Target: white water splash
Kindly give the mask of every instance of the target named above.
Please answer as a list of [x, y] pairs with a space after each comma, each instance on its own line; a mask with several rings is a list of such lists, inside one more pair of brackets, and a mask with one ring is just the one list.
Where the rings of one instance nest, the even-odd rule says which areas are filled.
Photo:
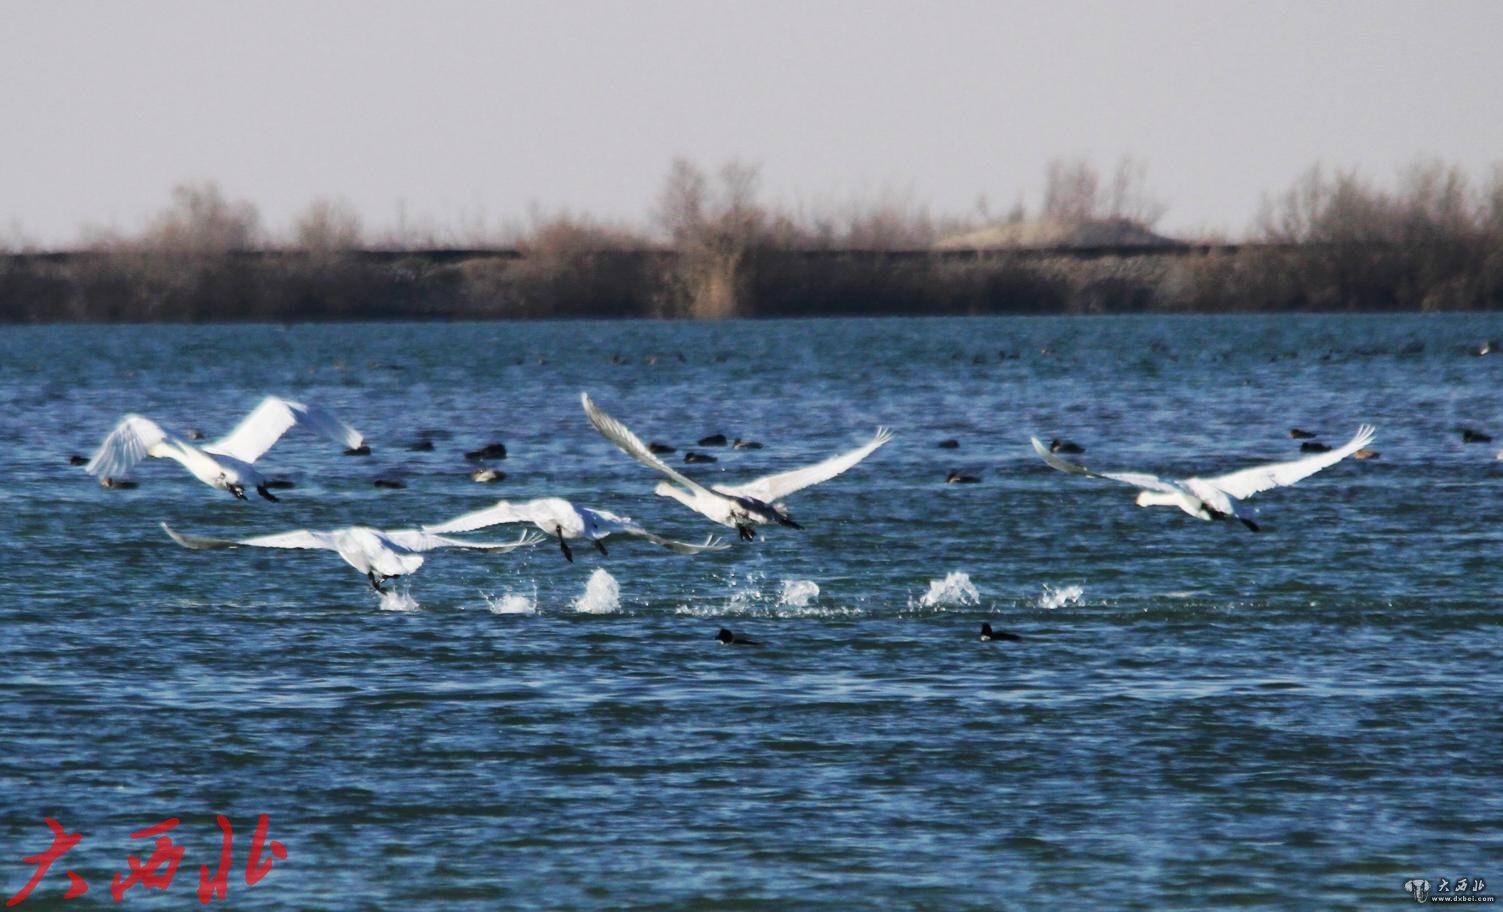
[[379, 595], [380, 609], [384, 611], [393, 611], [404, 612], [417, 610], [421, 605], [405, 590], [390, 589]]
[[968, 574], [961, 571], [955, 571], [948, 574], [941, 580], [931, 580], [928, 591], [918, 600], [919, 607], [955, 607], [980, 604], [980, 595], [978, 589], [972, 583]]
[[1046, 584], [1037, 602], [1039, 607], [1051, 610], [1078, 604], [1083, 595], [1083, 587], [1079, 585], [1069, 585], [1056, 589]]
[[537, 592], [535, 584], [530, 595], [526, 594], [506, 592], [499, 596], [494, 596], [481, 591], [481, 596], [485, 601], [489, 610], [495, 614], [537, 614]]
[[723, 579], [732, 590], [723, 607], [724, 612], [730, 614], [742, 614], [756, 609], [765, 596], [762, 587], [764, 575], [756, 571], [748, 571], [739, 583], [733, 570]]
[[783, 580], [780, 598], [780, 604], [789, 607], [801, 608], [808, 606], [811, 601], [819, 596], [820, 588], [814, 580]]
[[598, 568], [592, 574], [587, 582], [584, 593], [573, 604], [576, 611], [590, 613], [610, 613], [619, 609], [620, 587], [616, 580], [603, 568]]

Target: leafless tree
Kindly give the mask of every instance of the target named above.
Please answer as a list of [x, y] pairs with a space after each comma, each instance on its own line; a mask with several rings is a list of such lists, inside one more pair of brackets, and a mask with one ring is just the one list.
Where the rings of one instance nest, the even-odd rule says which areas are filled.
[[359, 215], [347, 200], [321, 198], [313, 201], [295, 221], [293, 241], [295, 248], [314, 254], [326, 255], [359, 249], [362, 245], [362, 223]]

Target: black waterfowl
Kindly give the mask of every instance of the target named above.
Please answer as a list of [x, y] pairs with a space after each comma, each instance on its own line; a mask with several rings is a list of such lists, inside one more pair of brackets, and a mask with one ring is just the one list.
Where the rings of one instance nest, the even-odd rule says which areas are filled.
[[662, 455], [676, 453], [676, 448], [659, 442], [653, 441], [648, 444], [649, 451], [655, 454]]
[[351, 456], [366, 456], [371, 454], [371, 449], [369, 445], [363, 443], [358, 446], [345, 449], [342, 455]]
[[[100, 485], [105, 488], [112, 489], [122, 489], [126, 490], [138, 488], [138, 483], [132, 480], [126, 479], [119, 479], [108, 476], [102, 476], [99, 481]], [[244, 499], [242, 494], [239, 499]]]
[[1362, 460], [1375, 459], [1380, 457], [1380, 452], [1367, 448], [1362, 448], [1352, 454], [1352, 457], [1357, 460]]
[[945, 481], [950, 484], [972, 484], [980, 482], [980, 477], [967, 474], [952, 470], [947, 474]]
[[983, 622], [981, 625], [979, 639], [984, 642], [999, 641], [1005, 641], [1020, 642], [1022, 637], [1014, 633], [1003, 630], [994, 630], [989, 623]]
[[718, 461], [717, 457], [708, 454], [704, 454], [693, 451], [689, 451], [685, 453], [684, 462], [688, 464], [713, 463]]
[[81, 466], [85, 465], [89, 462], [88, 458], [78, 454], [74, 454], [69, 457], [69, 464], [72, 466]]
[[1329, 445], [1316, 441], [1306, 440], [1300, 444], [1300, 451], [1307, 453], [1318, 453], [1329, 452], [1331, 448]]
[[702, 438], [697, 441], [697, 445], [702, 446], [725, 446], [728, 440], [724, 434], [717, 433]]
[[469, 451], [464, 454], [465, 458], [471, 460], [504, 459], [508, 456], [506, 448], [501, 442], [492, 442], [476, 450]]
[[715, 637], [716, 641], [723, 645], [742, 645], [757, 646], [762, 645], [758, 642], [741, 636], [734, 633], [731, 630], [721, 627]]
[[1460, 428], [1463, 443], [1488, 443], [1493, 441], [1492, 436], [1483, 432], [1470, 428]]
[[735, 449], [762, 449], [764, 445], [759, 442], [752, 440], [746, 440], [738, 437], [734, 439], [732, 446]]
[[958, 440], [953, 438], [942, 440], [937, 444], [937, 448], [950, 449], [955, 449], [959, 448], [960, 444]]
[[1057, 438], [1053, 438], [1050, 444], [1050, 451], [1054, 453], [1081, 454], [1085, 452], [1084, 448], [1070, 441]]
[[1288, 432], [1290, 437], [1294, 439], [1308, 439], [1316, 437], [1318, 435], [1298, 427], [1292, 427]]

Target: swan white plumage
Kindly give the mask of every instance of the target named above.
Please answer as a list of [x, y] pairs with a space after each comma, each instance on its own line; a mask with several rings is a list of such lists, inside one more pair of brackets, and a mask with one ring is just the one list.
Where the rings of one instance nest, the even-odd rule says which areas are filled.
[[227, 436], [201, 447], [164, 429], [153, 420], [136, 414], [127, 414], [105, 439], [84, 469], [108, 486], [146, 457], [170, 458], [180, 463], [202, 482], [245, 500], [245, 487], [252, 487], [267, 500], [278, 500], [267, 489], [266, 480], [252, 465], [290, 429], [300, 425], [355, 452], [365, 449], [362, 434], [323, 409], [267, 395]]
[[673, 540], [650, 532], [629, 518], [608, 511], [576, 506], [563, 498], [549, 497], [517, 503], [502, 500], [492, 506], [465, 514], [439, 524], [422, 526], [423, 530], [434, 533], [462, 533], [500, 524], [531, 522], [546, 534], [556, 538], [565, 558], [572, 563], [574, 558], [567, 540], [581, 538], [589, 539], [602, 554], [607, 554], [602, 540], [612, 535], [626, 535], [641, 538], [680, 554], [693, 554], [711, 550], [725, 550], [729, 545], [712, 535], [700, 544]]
[[675, 483], [663, 482], [656, 486], [655, 493], [672, 498], [713, 521], [737, 529], [743, 541], [754, 538], [753, 525], [775, 523], [794, 528], [802, 528], [790, 518], [785, 507], [776, 502], [793, 493], [832, 478], [854, 466], [892, 438], [888, 428], [879, 427], [874, 437], [862, 446], [812, 465], [759, 478], [744, 484], [703, 486], [664, 463], [628, 428], [596, 406], [586, 392], [581, 394], [581, 401], [588, 418], [598, 431], [639, 462], [665, 475]]
[[1261, 465], [1214, 477], [1171, 480], [1145, 473], [1127, 472], [1097, 472], [1061, 458], [1036, 437], [1030, 437], [1033, 448], [1048, 465], [1063, 472], [1107, 479], [1131, 485], [1140, 489], [1136, 502], [1140, 506], [1176, 506], [1188, 514], [1204, 520], [1236, 518], [1253, 531], [1260, 531], [1254, 519], [1257, 512], [1240, 502], [1262, 491], [1291, 485], [1346, 458], [1371, 442], [1375, 434], [1374, 426], [1365, 424], [1360, 426], [1353, 438], [1340, 447], [1295, 460]]
[[382, 593], [386, 591], [381, 584], [385, 580], [415, 572], [424, 562], [423, 552], [443, 548], [456, 548], [499, 552], [503, 553], [543, 541], [543, 537], [528, 531], [515, 541], [499, 543], [465, 541], [415, 529], [380, 530], [359, 525], [324, 531], [298, 530], [243, 539], [222, 539], [181, 534], [163, 522], [160, 527], [179, 545], [193, 550], [251, 547], [282, 549], [315, 549], [335, 551], [351, 566], [365, 575], [373, 588]]

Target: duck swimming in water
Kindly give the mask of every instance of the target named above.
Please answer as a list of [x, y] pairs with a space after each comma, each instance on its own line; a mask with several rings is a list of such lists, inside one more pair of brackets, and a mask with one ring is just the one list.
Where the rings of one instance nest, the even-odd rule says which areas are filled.
[[983, 642], [1000, 641], [1005, 641], [1020, 642], [1022, 637], [1014, 633], [1004, 630], [994, 630], [989, 623], [983, 622], [980, 629], [979, 640]]
[[730, 630], [723, 627], [719, 629], [715, 638], [721, 645], [737, 645], [758, 646], [762, 645], [758, 641], [752, 640], [741, 636], [734, 633]]

